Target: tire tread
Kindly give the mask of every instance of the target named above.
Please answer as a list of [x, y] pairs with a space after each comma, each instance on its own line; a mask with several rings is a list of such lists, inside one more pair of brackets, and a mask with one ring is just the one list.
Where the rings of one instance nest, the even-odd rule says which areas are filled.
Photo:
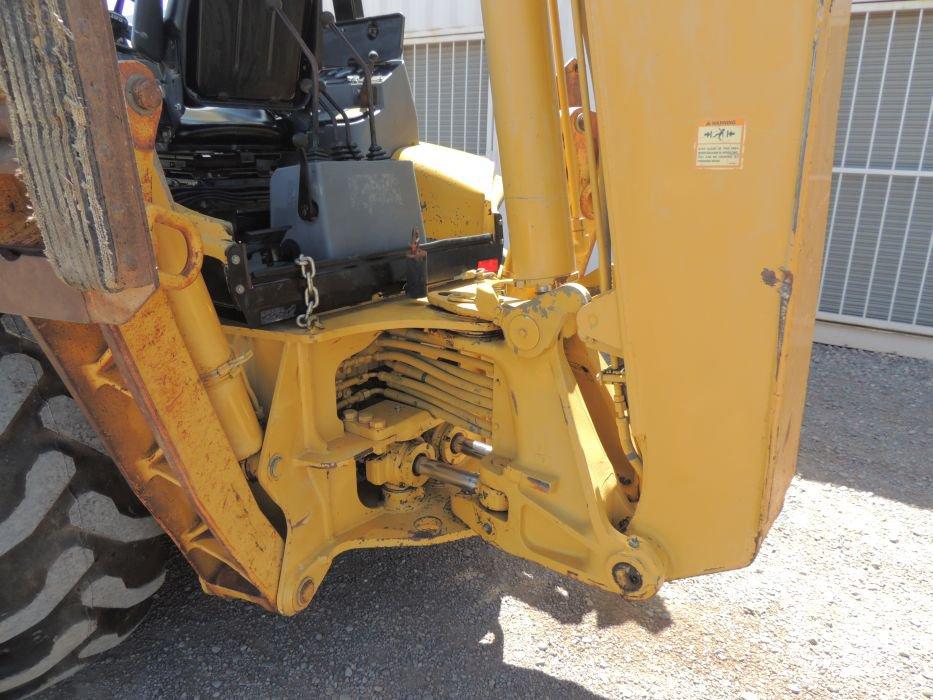
[[[0, 588], [0, 694], [29, 695], [73, 674], [89, 658], [106, 651], [127, 637], [140, 622], [165, 577], [166, 539], [157, 523], [139, 503], [56, 374], [20, 318], [0, 315], [0, 368], [26, 373], [17, 383], [16, 372], [0, 372], [0, 420], [0, 457], [0, 580], [11, 583]], [[14, 393], [6, 392], [8, 383], [14, 384]]]

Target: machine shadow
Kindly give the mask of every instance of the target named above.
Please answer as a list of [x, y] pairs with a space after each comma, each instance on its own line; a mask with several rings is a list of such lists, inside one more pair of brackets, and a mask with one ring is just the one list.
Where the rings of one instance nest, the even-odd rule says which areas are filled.
[[589, 616], [597, 628], [636, 625], [656, 634], [673, 623], [661, 598], [635, 604], [508, 555], [475, 539], [431, 547], [354, 551], [339, 557], [309, 608], [291, 619], [281, 618], [254, 607], [204, 596], [182, 556], [173, 556], [167, 581], [147, 620], [128, 641], [72, 679], [54, 687], [44, 697], [97, 697], [110, 685], [122, 697], [209, 696], [215, 688], [220, 697], [314, 697], [336, 695], [355, 697], [492, 696], [597, 697], [580, 685], [536, 669], [552, 655], [573, 653], [573, 635], [587, 632], [570, 631], [561, 639], [552, 639], [544, 624], [549, 617], [563, 626], [579, 623]]
[[816, 344], [813, 351], [797, 472], [802, 479], [844, 486], [926, 509], [933, 509], [933, 490], [930, 486], [929, 454], [933, 454], [933, 435], [929, 428], [933, 423], [933, 362], [890, 355]]

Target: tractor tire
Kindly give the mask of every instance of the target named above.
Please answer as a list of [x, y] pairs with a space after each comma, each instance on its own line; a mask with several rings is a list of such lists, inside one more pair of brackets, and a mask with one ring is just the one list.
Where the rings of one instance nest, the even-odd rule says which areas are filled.
[[75, 673], [92, 657], [117, 645], [140, 623], [164, 578], [168, 547], [162, 530], [136, 498], [39, 347], [20, 318], [0, 315], [0, 602], [0, 696], [31, 694]]

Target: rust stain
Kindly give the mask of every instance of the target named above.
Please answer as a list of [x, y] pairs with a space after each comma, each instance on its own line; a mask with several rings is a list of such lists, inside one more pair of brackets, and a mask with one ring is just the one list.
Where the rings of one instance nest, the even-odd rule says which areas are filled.
[[791, 271], [781, 268], [780, 272], [782, 276], [781, 284], [779, 289], [780, 299], [778, 326], [777, 361], [776, 372], [779, 370], [786, 323], [787, 313], [789, 304], [792, 294], [794, 277]]
[[776, 285], [778, 281], [778, 277], [774, 270], [767, 268], [763, 268], [761, 272], [761, 278], [764, 283], [765, 284], [772, 287]]
[[[118, 66], [123, 84], [130, 90], [124, 89], [130, 131], [134, 146], [138, 152], [149, 153], [154, 151], [155, 143], [162, 106], [161, 91], [152, 71], [139, 61], [123, 61]], [[135, 82], [136, 92], [143, 94], [149, 108], [142, 113], [134, 103], [132, 86]], [[155, 91], [159, 92], [159, 100], [154, 99]]]
[[[75, 398], [85, 410], [130, 486], [187, 558], [209, 592], [254, 602], [268, 610], [275, 610], [275, 587], [249, 573], [259, 560], [249, 552], [243, 557], [244, 544], [236, 540], [233, 550], [227, 545], [232, 539], [229, 528], [223, 531], [227, 538], [219, 537], [211, 518], [203, 509], [203, 491], [193, 491], [191, 476], [179, 467], [174, 441], [170, 440], [167, 452], [160, 445], [153, 430], [162, 428], [159, 423], [150, 419], [149, 412], [155, 403], [150, 392], [139, 388], [145, 380], [137, 364], [123, 364], [125, 345], [116, 334], [119, 327], [78, 324], [32, 319], [29, 323], [34, 335], [40, 339]], [[240, 533], [250, 527], [240, 511], [251, 506], [246, 491], [233, 491], [226, 485], [222, 511], [238, 521], [236, 527]], [[244, 532], [256, 549], [267, 549], [270, 543], [255, 532]], [[165, 353], [155, 353], [169, 366], [176, 368], [179, 363]], [[112, 336], [117, 350], [110, 349], [102, 334], [106, 331]], [[121, 384], [118, 390], [98, 391], [112, 381]], [[266, 557], [272, 561], [281, 560], [281, 548]], [[164, 327], [154, 322], [142, 325], [144, 329]], [[169, 385], [160, 383], [157, 393], [171, 390]], [[188, 425], [182, 425], [180, 433], [191, 436]], [[215, 477], [221, 481], [226, 477], [219, 470]], [[143, 344], [158, 343], [146, 337]], [[168, 372], [156, 372], [156, 376], [166, 376]]]

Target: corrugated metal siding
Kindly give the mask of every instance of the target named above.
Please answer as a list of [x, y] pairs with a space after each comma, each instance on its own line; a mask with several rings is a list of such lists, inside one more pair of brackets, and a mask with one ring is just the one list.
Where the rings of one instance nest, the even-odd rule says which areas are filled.
[[364, 9], [367, 15], [378, 15], [398, 12], [406, 16], [406, 33], [410, 34], [431, 31], [450, 31], [478, 28], [482, 26], [482, 14], [479, 0], [364, 0]]
[[481, 155], [487, 155], [488, 137], [489, 84], [484, 39], [462, 41], [445, 41], [412, 44], [405, 47], [405, 61], [411, 79], [419, 121], [419, 133], [423, 141], [459, 149]]
[[856, 14], [852, 16], [846, 68], [838, 125], [833, 184], [820, 304], [821, 316], [836, 319], [846, 317], [884, 327], [902, 323], [924, 334], [933, 331], [933, 274], [929, 274], [933, 240], [933, 144], [929, 144], [933, 110], [933, 26], [928, 9]]

